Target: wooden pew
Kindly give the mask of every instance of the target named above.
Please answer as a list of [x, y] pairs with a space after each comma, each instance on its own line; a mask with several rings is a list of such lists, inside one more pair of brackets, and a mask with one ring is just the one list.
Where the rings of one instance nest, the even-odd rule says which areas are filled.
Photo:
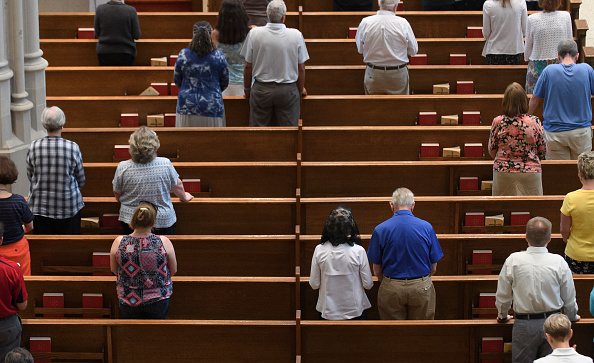
[[[211, 162], [250, 161], [256, 162], [279, 161], [295, 161], [297, 152], [297, 128], [289, 127], [249, 128], [164, 128], [156, 129], [161, 145], [158, 154], [169, 158], [176, 162], [194, 162], [198, 161]], [[130, 134], [136, 130], [135, 128], [69, 128], [64, 130], [63, 137], [78, 143], [85, 162], [114, 162], [113, 145], [127, 145]]]
[[[40, 39], [40, 47], [44, 53], [43, 57], [48, 61], [50, 66], [98, 66], [97, 54], [95, 49], [97, 40], [92, 39]], [[484, 44], [484, 39], [462, 38], [423, 38], [417, 39], [419, 46], [419, 53], [428, 54], [428, 64], [433, 65], [449, 65], [449, 53], [461, 53], [466, 54], [468, 64], [480, 65], [485, 63], [485, 59], [481, 54]], [[354, 39], [306, 39], [305, 43], [310, 57], [306, 64], [310, 66], [317, 65], [363, 65], [363, 56], [357, 52]], [[181, 49], [187, 47], [191, 39], [141, 39], [135, 42], [137, 47], [136, 66], [151, 66], [151, 58], [162, 57], [167, 57], [178, 54]]]
[[[260, 198], [269, 197], [273, 198], [294, 197], [297, 186], [297, 162], [196, 162], [180, 163], [174, 162], [174, 166], [182, 179], [200, 179], [202, 193], [196, 197], [255, 197]], [[81, 189], [83, 196], [94, 197], [105, 197], [113, 195], [112, 176], [115, 175], [117, 163], [84, 163], [86, 186]]]
[[[493, 275], [443, 276], [433, 276], [432, 280], [436, 291], [436, 320], [469, 320], [473, 319], [473, 308], [478, 308], [480, 293], [495, 293], [497, 289], [498, 274]], [[319, 291], [312, 289], [309, 283], [309, 278], [301, 278], [301, 319], [306, 320], [317, 320], [319, 315], [315, 309]], [[574, 280], [576, 291], [576, 298], [579, 310], [577, 314], [588, 315], [589, 297], [593, 281], [591, 276], [585, 275], [575, 275]], [[374, 280], [374, 287], [366, 292], [372, 306], [368, 311], [368, 319], [373, 320], [379, 319], [379, 314], [377, 310], [377, 295], [380, 283]], [[485, 318], [474, 317], [483, 321]]]
[[[195, 198], [187, 203], [181, 203], [176, 197], [173, 202], [177, 217], [177, 234], [228, 235], [247, 234], [245, 235], [285, 235], [295, 233], [296, 203], [296, 198]], [[100, 216], [105, 213], [119, 213], [119, 204], [114, 198], [98, 197], [87, 197], [83, 199], [85, 206], [82, 211], [83, 217], [93, 217]]]
[[[30, 336], [48, 336], [52, 338], [52, 351], [77, 351], [100, 352], [105, 349], [105, 360], [110, 362], [155, 363], [166, 361], [191, 362], [200, 361], [235, 362], [245, 360], [272, 363], [281, 362], [294, 363], [296, 347], [296, 320], [272, 321], [221, 320], [195, 321], [168, 320], [164, 321], [132, 320], [38, 319], [23, 319], [22, 343], [27, 346]], [[199, 310], [200, 306], [196, 305], [194, 309]]]
[[[415, 197], [415, 216], [430, 222], [437, 233], [458, 234], [464, 232], [463, 224], [465, 212], [484, 212], [486, 216], [492, 215], [503, 214], [505, 218], [505, 224], [510, 225], [510, 212], [530, 212], [532, 216], [543, 216], [552, 222], [553, 233], [559, 233], [560, 214], [559, 210], [565, 195], [550, 196], [500, 197]], [[393, 214], [390, 209], [389, 202], [391, 198], [387, 197], [333, 198], [301, 198], [299, 202], [301, 213], [301, 234], [317, 234], [321, 232], [329, 213], [341, 203], [352, 209], [360, 231], [364, 234], [371, 233], [378, 224], [390, 218]]]
[[440, 143], [440, 148], [447, 147], [462, 146], [466, 143], [483, 143], [484, 159], [491, 159], [487, 150], [490, 126], [469, 126], [465, 127], [457, 126], [418, 126], [370, 127], [360, 126], [362, 127], [303, 127], [303, 140], [302, 153], [303, 161], [410, 161], [419, 160], [421, 143]]
[[[168, 318], [173, 319], [202, 320], [202, 319], [227, 320], [239, 319], [246, 320], [289, 320], [295, 317], [295, 277], [221, 277], [217, 276], [207, 277], [189, 277], [173, 276], [173, 292]], [[52, 292], [64, 292], [64, 307], [82, 307], [82, 293], [103, 293], [104, 306], [111, 306], [113, 311], [112, 316], [119, 317], [118, 300], [116, 290], [115, 277], [83, 276], [33, 276], [25, 278], [30, 304], [20, 315], [24, 318], [34, 318], [34, 308], [43, 306], [43, 293]]]
[[[173, 235], [169, 236], [174, 246], [178, 263], [178, 276], [295, 276], [295, 235]], [[116, 236], [112, 235], [64, 236], [51, 236], [27, 235], [31, 253], [32, 275], [59, 275], [68, 271], [67, 267], [78, 266], [91, 266], [92, 252], [108, 252]], [[67, 272], [71, 275], [85, 275], [82, 273]], [[263, 264], [263, 255], [266, 260]]]
[[[139, 125], [146, 125], [146, 119], [147, 115], [167, 113], [175, 113], [177, 105], [177, 96], [158, 96], [154, 97], [148, 96], [62, 96], [54, 97], [48, 96], [46, 100], [47, 104], [60, 107], [67, 116], [67, 127], [77, 128], [86, 127], [120, 127], [120, 113], [139, 113]], [[249, 100], [236, 96], [224, 97], [226, 122], [228, 127], [243, 126], [249, 126]]]
[[[390, 195], [397, 186], [405, 186], [413, 190], [416, 195], [421, 196], [470, 195], [491, 195], [491, 191], [459, 191], [459, 177], [478, 177], [480, 186], [480, 181], [493, 179], [493, 161], [466, 161], [389, 161], [383, 162], [373, 161], [351, 162], [301, 162], [301, 196], [309, 198], [328, 197], [360, 197], [364, 196], [375, 197]], [[581, 184], [578, 178], [567, 178], [575, 173], [577, 169], [575, 161], [544, 160], [542, 164], [543, 188], [545, 195], [562, 195], [581, 188]], [[340, 183], [327, 183], [332, 179], [340, 181]]]
[[[438, 234], [437, 236], [444, 255], [438, 264], [436, 276], [460, 276], [471, 274], [466, 268], [472, 265], [472, 256], [473, 250], [492, 250], [493, 265], [498, 265], [499, 269], [493, 269], [492, 274], [497, 275], [501, 266], [511, 253], [525, 250], [527, 246], [524, 234], [468, 234], [464, 235], [458, 234]], [[300, 269], [302, 278], [310, 276], [311, 261], [315, 247], [320, 243], [320, 235], [300, 235], [299, 239], [300, 247]], [[566, 244], [562, 240], [561, 235], [555, 234], [548, 248], [549, 252], [563, 255]], [[361, 236], [363, 246], [367, 251], [371, 234], [365, 234]]]
[[[46, 70], [47, 96], [97, 96], [138, 95], [154, 82], [173, 83], [173, 67], [48, 67]], [[456, 81], [474, 81], [475, 92], [480, 94], [503, 93], [508, 85], [513, 82], [524, 82], [526, 69], [523, 65], [511, 66], [448, 66], [411, 66], [409, 70], [411, 94], [432, 94], [434, 84], [443, 83], [450, 83], [451, 93], [456, 93]], [[363, 83], [365, 65], [355, 66], [306, 66], [306, 87], [311, 95], [331, 95], [364, 94]]]

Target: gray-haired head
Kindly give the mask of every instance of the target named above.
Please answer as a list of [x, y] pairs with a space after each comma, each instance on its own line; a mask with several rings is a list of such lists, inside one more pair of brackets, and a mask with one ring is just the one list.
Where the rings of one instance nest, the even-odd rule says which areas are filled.
[[210, 23], [206, 21], [198, 21], [200, 22], [196, 22], [193, 27], [193, 34], [196, 34], [200, 28], [202, 28], [210, 34], [212, 34], [212, 27]]
[[407, 188], [401, 187], [403, 188], [397, 188], [393, 193], [392, 198], [392, 202], [393, 206], [397, 209], [404, 208], [411, 209], [414, 203], [414, 194]]
[[273, 0], [268, 4], [267, 9], [267, 14], [269, 18], [271, 23], [281, 23], [283, 18], [286, 14], [287, 9], [285, 4], [283, 0]]
[[571, 40], [563, 40], [559, 42], [558, 46], [558, 50], [557, 52], [560, 58], [563, 59], [568, 55], [569, 55], [573, 58], [577, 56], [578, 52], [578, 49], [577, 44], [574, 40], [570, 39]]
[[65, 114], [60, 108], [56, 106], [46, 107], [43, 111], [41, 115], [41, 121], [44, 128], [49, 132], [53, 132], [57, 131], [61, 129], [65, 123]]
[[378, 0], [378, 3], [380, 10], [387, 10], [391, 11], [395, 8], [394, 7], [398, 5], [399, 1], [400, 0]]
[[551, 238], [551, 232], [552, 226], [551, 222], [547, 219], [543, 217], [534, 217], [527, 222], [526, 229], [526, 238], [531, 246], [540, 247], [545, 247]]
[[34, 363], [34, 360], [31, 353], [27, 350], [19, 347], [12, 350], [6, 354], [4, 362], [7, 363]]

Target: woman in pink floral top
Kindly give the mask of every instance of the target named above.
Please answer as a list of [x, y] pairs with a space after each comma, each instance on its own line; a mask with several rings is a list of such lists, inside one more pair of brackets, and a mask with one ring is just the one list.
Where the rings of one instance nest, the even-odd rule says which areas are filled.
[[528, 110], [528, 99], [522, 86], [515, 82], [508, 86], [505, 92], [503, 102], [503, 115], [496, 117], [493, 121], [488, 146], [490, 154], [494, 159], [492, 196], [519, 195], [543, 195], [540, 159], [544, 158], [547, 150], [542, 123], [536, 116], [525, 115]]

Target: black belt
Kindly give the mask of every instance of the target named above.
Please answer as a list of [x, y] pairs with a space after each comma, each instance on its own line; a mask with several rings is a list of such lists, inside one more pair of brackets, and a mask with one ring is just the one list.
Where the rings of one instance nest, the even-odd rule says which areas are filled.
[[426, 275], [418, 277], [404, 278], [391, 278], [389, 279], [397, 280], [401, 280], [406, 281], [413, 280], [422, 279], [429, 276], [429, 274]]
[[17, 314], [13, 314], [8, 316], [2, 317], [1, 316], [0, 321], [8, 320], [9, 319], [16, 315]]
[[525, 314], [517, 313], [515, 315], [515, 319], [526, 320], [544, 319], [553, 314], [559, 313], [562, 311], [560, 310], [556, 310], [554, 311], [553, 311], [542, 313]]
[[372, 64], [368, 63], [367, 66], [373, 69], [378, 69], [386, 71], [391, 70], [395, 70], [403, 68], [407, 66], [407, 63], [402, 64], [397, 66], [390, 66], [386, 67], [382, 66], [376, 66]]

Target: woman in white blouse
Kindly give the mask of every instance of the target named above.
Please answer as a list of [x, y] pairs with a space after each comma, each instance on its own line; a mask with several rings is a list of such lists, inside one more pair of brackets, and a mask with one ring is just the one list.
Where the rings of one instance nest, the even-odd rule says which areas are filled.
[[573, 38], [571, 20], [569, 12], [555, 10], [560, 7], [561, 0], [539, 0], [539, 5], [544, 11], [529, 16], [527, 21], [526, 40], [524, 55], [525, 60], [529, 62], [526, 77], [526, 85], [525, 89], [527, 93], [531, 94], [541, 73], [548, 64], [558, 63], [557, 54], [557, 47], [560, 41]]
[[331, 320], [359, 320], [367, 318], [365, 310], [372, 307], [363, 289], [369, 289], [373, 286], [373, 282], [370, 268], [365, 249], [362, 247], [358, 229], [350, 210], [341, 205], [332, 211], [326, 222], [322, 235], [321, 244], [317, 245], [313, 255], [309, 282], [313, 289], [319, 289], [319, 296], [316, 308], [320, 313], [322, 319]]
[[521, 54], [524, 50], [524, 44], [523, 37], [525, 34], [527, 13], [525, 0], [486, 0], [483, 5], [483, 35], [485, 39], [485, 43], [482, 55], [486, 58], [486, 65], [518, 65], [521, 61]]

